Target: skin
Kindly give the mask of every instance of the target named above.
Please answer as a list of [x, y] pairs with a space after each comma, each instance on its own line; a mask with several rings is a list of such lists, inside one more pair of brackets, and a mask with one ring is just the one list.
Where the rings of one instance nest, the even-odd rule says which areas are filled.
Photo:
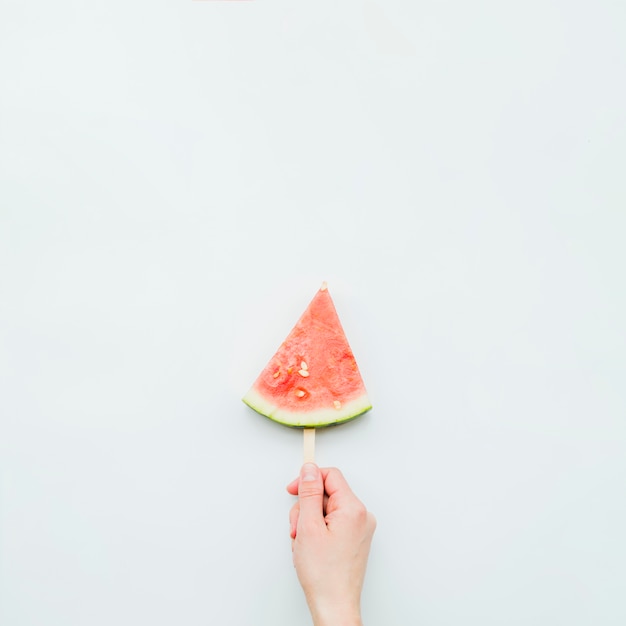
[[340, 471], [335, 468], [320, 468], [310, 462], [303, 466], [299, 476], [287, 486], [287, 492], [299, 498], [290, 511], [290, 532], [292, 540], [293, 561], [313, 619], [314, 626], [362, 626], [360, 606], [361, 594], [372, 537], [376, 526], [376, 520], [354, 494]]

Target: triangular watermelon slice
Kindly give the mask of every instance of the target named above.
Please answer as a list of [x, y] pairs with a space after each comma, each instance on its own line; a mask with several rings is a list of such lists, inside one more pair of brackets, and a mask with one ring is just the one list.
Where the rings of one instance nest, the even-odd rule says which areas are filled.
[[318, 428], [337, 424], [350, 420], [372, 408], [361, 376], [325, 282], [288, 336], [242, 400], [256, 411], [273, 420], [291, 427], [304, 428]]

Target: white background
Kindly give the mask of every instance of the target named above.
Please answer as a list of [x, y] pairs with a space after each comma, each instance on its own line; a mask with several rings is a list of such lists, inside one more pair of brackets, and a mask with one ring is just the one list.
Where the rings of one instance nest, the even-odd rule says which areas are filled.
[[379, 522], [370, 560], [362, 610], [367, 624], [437, 626], [622, 626], [626, 621], [626, 314], [624, 241], [626, 225], [626, 5], [623, 1], [403, 1], [263, 2], [0, 0], [0, 622], [2, 626], [293, 625], [311, 623], [291, 562], [286, 485], [301, 465], [301, 434], [258, 416], [239, 400], [326, 279], [375, 406], [363, 419], [318, 434], [317, 461], [340, 467]]

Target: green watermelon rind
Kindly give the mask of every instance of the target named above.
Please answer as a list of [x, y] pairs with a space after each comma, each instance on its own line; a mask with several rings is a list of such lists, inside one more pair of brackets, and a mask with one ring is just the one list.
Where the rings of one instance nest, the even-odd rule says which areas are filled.
[[337, 425], [351, 420], [370, 410], [372, 406], [366, 393], [342, 404], [341, 408], [318, 409], [304, 413], [284, 410], [280, 408], [252, 388], [242, 399], [245, 404], [262, 415], [280, 424], [294, 428], [319, 428]]

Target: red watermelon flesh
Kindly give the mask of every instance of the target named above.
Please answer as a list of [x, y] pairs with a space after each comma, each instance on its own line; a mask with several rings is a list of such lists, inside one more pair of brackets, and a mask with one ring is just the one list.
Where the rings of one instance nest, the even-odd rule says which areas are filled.
[[256, 411], [275, 421], [291, 427], [309, 428], [330, 426], [353, 419], [371, 408], [365, 387], [354, 357], [342, 327], [329, 292], [324, 284], [315, 296], [295, 326], [242, 400]]

